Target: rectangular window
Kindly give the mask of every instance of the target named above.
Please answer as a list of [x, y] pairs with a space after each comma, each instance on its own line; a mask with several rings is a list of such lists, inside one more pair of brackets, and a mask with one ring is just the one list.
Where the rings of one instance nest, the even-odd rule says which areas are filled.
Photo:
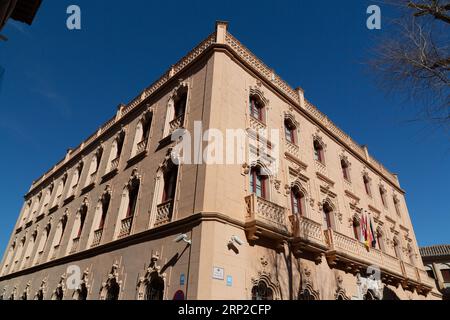
[[446, 270], [441, 270], [441, 272], [443, 279], [445, 283], [450, 283], [450, 269], [444, 269]]
[[252, 170], [250, 176], [250, 190], [259, 197], [261, 198], [265, 198], [265, 179], [259, 174], [257, 170]]

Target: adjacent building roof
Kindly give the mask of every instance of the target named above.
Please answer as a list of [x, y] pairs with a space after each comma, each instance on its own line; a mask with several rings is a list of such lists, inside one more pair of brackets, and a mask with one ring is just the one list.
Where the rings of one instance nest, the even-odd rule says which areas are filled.
[[421, 247], [420, 249], [420, 253], [422, 257], [426, 257], [445, 256], [450, 256], [450, 245], [433, 245], [435, 246]]

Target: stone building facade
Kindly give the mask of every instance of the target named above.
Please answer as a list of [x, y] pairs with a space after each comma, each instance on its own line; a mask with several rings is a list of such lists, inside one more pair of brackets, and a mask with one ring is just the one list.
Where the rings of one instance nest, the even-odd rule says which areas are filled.
[[444, 300], [450, 300], [450, 245], [434, 245], [420, 248], [420, 253], [427, 272], [431, 278], [435, 280], [437, 289], [442, 293]]
[[[389, 172], [368, 153], [368, 149], [357, 144], [306, 99], [301, 89], [293, 89], [227, 31], [227, 22], [217, 22], [215, 31], [129, 104], [119, 106], [116, 115], [33, 184], [28, 193], [0, 267], [0, 299], [342, 299], [436, 299], [440, 298], [419, 257], [419, 251], [402, 189], [397, 176]], [[175, 164], [172, 156], [178, 142], [171, 137], [182, 128], [193, 134], [199, 121], [204, 129], [222, 132], [233, 129], [245, 133], [245, 159], [224, 164], [198, 162]], [[203, 154], [200, 145], [192, 145], [192, 156]], [[263, 128], [282, 133], [277, 136], [263, 135]]]

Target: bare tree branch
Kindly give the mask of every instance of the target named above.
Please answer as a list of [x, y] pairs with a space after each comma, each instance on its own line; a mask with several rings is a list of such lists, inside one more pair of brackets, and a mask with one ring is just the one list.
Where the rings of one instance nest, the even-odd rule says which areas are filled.
[[440, 123], [450, 127], [450, 80], [449, 76], [450, 66], [450, 17], [447, 13], [450, 9], [450, 2], [436, 0], [396, 1], [388, 0], [382, 2], [392, 4], [408, 13], [394, 20], [392, 24], [392, 31], [387, 38], [382, 41], [375, 51], [375, 57], [370, 63], [377, 75], [381, 87], [388, 92], [405, 95], [416, 104], [421, 104], [420, 115], [428, 120]]

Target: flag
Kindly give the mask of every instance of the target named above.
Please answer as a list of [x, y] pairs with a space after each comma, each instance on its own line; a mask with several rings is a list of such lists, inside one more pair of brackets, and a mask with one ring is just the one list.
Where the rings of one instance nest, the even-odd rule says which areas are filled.
[[370, 221], [370, 229], [372, 237], [372, 247], [375, 248], [376, 248], [377, 243], [377, 239], [375, 235], [374, 228], [373, 230], [372, 218]]
[[360, 224], [360, 240], [363, 244], [365, 241], [365, 224], [364, 215], [361, 215]]
[[366, 215], [364, 220], [365, 224], [365, 245], [367, 249], [370, 249], [370, 241], [371, 243], [370, 236], [369, 223], [368, 218]]

